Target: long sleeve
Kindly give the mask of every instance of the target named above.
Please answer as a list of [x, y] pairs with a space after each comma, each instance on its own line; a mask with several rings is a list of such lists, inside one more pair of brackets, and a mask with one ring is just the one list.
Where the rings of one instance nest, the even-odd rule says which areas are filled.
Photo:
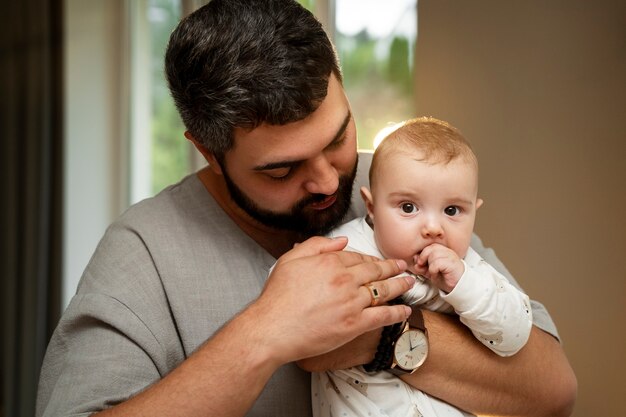
[[532, 325], [532, 312], [528, 296], [509, 283], [507, 279], [497, 271], [470, 248], [464, 260], [466, 270], [453, 291], [446, 295], [442, 295], [443, 299], [452, 305], [462, 322], [472, 331], [476, 338], [500, 356], [509, 356], [515, 354], [524, 346], [528, 339]]

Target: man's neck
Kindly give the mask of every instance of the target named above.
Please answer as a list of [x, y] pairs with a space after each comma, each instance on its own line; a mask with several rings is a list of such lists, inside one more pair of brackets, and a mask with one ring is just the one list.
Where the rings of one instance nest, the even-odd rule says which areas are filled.
[[234, 203], [231, 198], [225, 183], [222, 177], [216, 174], [209, 168], [205, 168], [197, 173], [199, 179], [218, 204], [224, 211], [237, 225], [241, 230], [274, 257], [277, 258], [292, 248], [295, 243], [300, 241], [297, 233], [274, 229], [261, 224], [252, 218]]

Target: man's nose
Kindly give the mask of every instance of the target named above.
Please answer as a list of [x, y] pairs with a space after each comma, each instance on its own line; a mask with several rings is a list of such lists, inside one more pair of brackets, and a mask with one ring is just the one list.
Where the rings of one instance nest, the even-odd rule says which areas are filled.
[[307, 162], [308, 176], [309, 176], [304, 185], [305, 189], [312, 194], [318, 194], [331, 195], [337, 191], [339, 180], [337, 171], [325, 155], [321, 155]]

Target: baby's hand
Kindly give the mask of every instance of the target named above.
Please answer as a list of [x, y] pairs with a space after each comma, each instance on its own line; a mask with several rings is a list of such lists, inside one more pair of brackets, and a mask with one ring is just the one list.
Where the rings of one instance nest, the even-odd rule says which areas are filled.
[[438, 288], [448, 293], [453, 290], [463, 274], [465, 269], [464, 264], [456, 253], [448, 247], [436, 243], [428, 246], [422, 250], [422, 252], [414, 257], [415, 266], [414, 267], [416, 273], [430, 279], [433, 284]]

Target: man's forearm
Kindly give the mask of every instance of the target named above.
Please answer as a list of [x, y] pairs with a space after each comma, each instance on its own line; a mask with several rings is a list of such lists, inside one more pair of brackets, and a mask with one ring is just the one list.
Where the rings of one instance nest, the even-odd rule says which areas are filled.
[[424, 315], [429, 335], [430, 349], [427, 361], [415, 374], [403, 377], [406, 382], [422, 391], [475, 414], [484, 414], [508, 416], [566, 416], [571, 414], [576, 394], [576, 378], [558, 342], [550, 335], [534, 327], [526, 346], [515, 355], [505, 358], [498, 356], [478, 342], [467, 328], [454, 317], [424, 310]]
[[280, 364], [272, 359], [260, 336], [256, 341], [255, 336], [259, 331], [253, 319], [255, 315], [245, 312], [231, 322], [200, 348], [177, 368], [161, 380], [138, 395], [119, 405], [95, 415], [99, 417], [148, 416], [181, 416], [194, 417], [219, 415], [228, 417], [243, 416], [249, 410], [269, 379]]

